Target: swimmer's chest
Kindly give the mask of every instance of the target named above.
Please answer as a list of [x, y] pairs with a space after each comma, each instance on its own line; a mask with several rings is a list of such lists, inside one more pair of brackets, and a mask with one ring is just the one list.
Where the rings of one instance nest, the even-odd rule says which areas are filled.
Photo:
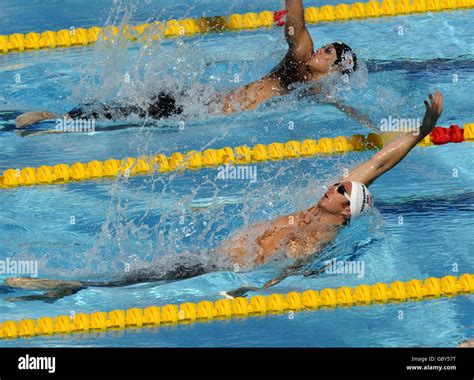
[[301, 225], [296, 224], [292, 225], [284, 224], [283, 219], [281, 219], [270, 229], [260, 237], [257, 241], [261, 248], [263, 256], [272, 256], [280, 252], [284, 253], [286, 256], [294, 258], [316, 253], [321, 247], [333, 239], [336, 233], [333, 228], [327, 228], [326, 226], [317, 224]]
[[317, 253], [321, 250], [321, 248], [335, 237], [335, 233], [330, 229], [324, 227], [326, 226], [303, 226], [305, 227], [300, 227], [287, 237], [289, 238], [282, 241], [286, 256], [293, 258], [298, 258]]
[[268, 100], [274, 96], [279, 95], [283, 95], [285, 91], [281, 86], [280, 82], [274, 77], [267, 76], [257, 81], [250, 84], [245, 87], [245, 93], [244, 97], [248, 100], [254, 101], [258, 104]]
[[291, 90], [292, 85], [299, 83], [304, 83], [310, 80], [311, 76], [303, 62], [298, 62], [293, 59], [292, 56], [287, 54], [277, 66], [273, 69], [267, 77], [273, 78], [277, 80], [282, 92], [287, 93]]

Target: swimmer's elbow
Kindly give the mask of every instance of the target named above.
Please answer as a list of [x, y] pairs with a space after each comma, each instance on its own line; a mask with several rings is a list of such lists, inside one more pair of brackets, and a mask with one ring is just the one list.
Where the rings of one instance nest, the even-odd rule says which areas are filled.
[[383, 168], [388, 165], [388, 160], [386, 156], [383, 151], [378, 151], [368, 162], [371, 169], [372, 170], [379, 170]]
[[366, 185], [366, 186], [370, 186], [375, 180], [389, 169], [386, 161], [382, 157], [378, 157], [376, 155], [358, 167], [350, 173], [348, 177], [345, 178], [345, 180], [350, 181], [354, 180], [362, 183]]
[[393, 168], [398, 162], [388, 159], [382, 152], [377, 153], [368, 163], [368, 174], [366, 180], [363, 182], [368, 186], [373, 183], [376, 179]]

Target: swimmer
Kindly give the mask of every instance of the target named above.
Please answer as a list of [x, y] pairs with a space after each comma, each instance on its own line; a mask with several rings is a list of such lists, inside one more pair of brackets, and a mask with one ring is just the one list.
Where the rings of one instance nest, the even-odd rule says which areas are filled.
[[[394, 167], [426, 136], [432, 131], [442, 111], [443, 98], [441, 92], [436, 92], [434, 96], [429, 95], [429, 101], [424, 101], [426, 110], [419, 133], [409, 132], [402, 135], [379, 151], [370, 159], [353, 169], [349, 174], [330, 187], [317, 203], [308, 209], [248, 227], [241, 231], [214, 250], [215, 255], [232, 265], [238, 264], [242, 271], [250, 270], [267, 263], [281, 253], [293, 262], [280, 275], [265, 284], [264, 288], [274, 285], [288, 276], [296, 273], [307, 262], [311, 262], [328, 244], [332, 242], [341, 228], [367, 212], [373, 206], [373, 200], [368, 188], [376, 179]], [[47, 298], [51, 299], [70, 294], [89, 286], [121, 286], [157, 280], [166, 280], [191, 277], [222, 268], [215, 265], [191, 261], [181, 264], [177, 263], [171, 273], [162, 273], [158, 267], [131, 273], [120, 281], [90, 283], [77, 281], [71, 282], [26, 278], [9, 278], [5, 280], [6, 285], [19, 288], [41, 290], [47, 291]], [[240, 288], [233, 295], [241, 295]], [[36, 295], [26, 299], [40, 299]]]
[[[151, 98], [147, 108], [136, 106], [122, 106], [103, 104], [98, 105], [90, 104], [75, 108], [64, 115], [57, 115], [51, 112], [43, 111], [36, 111], [24, 113], [16, 118], [15, 124], [16, 128], [21, 129], [45, 120], [61, 118], [71, 119], [75, 120], [80, 119], [98, 119], [117, 120], [122, 119], [133, 114], [141, 118], [148, 117], [155, 119], [165, 118], [182, 113], [183, 109], [181, 106], [177, 105], [175, 99], [168, 94], [160, 93]], [[116, 129], [112, 126], [111, 130]]]
[[[296, 84], [307, 83], [316, 83], [331, 74], [335, 74], [341, 77], [354, 73], [357, 69], [357, 56], [349, 46], [341, 42], [335, 42], [325, 45], [314, 51], [314, 45], [311, 37], [305, 25], [303, 0], [286, 0], [287, 19], [285, 25], [285, 35], [289, 48], [286, 54], [279, 64], [271, 70], [269, 74], [256, 81], [231, 91], [226, 95], [218, 96], [214, 100], [222, 105], [222, 114], [251, 110], [274, 97], [285, 95], [294, 90]], [[111, 120], [117, 120], [133, 114], [143, 117], [147, 116], [153, 119], [159, 119], [181, 114], [183, 110], [182, 106], [176, 104], [176, 100], [169, 94], [161, 93], [151, 99], [148, 105], [148, 109], [135, 106], [95, 105], [86, 105], [75, 109], [64, 115], [58, 116], [53, 113], [40, 111], [29, 112], [19, 116], [16, 120], [16, 128], [24, 128], [44, 120], [65, 117], [75, 119], [94, 119], [103, 118]], [[327, 102], [333, 105], [370, 129], [374, 129], [370, 119], [352, 107], [331, 99], [327, 98]]]
[[459, 343], [457, 347], [460, 348], [474, 348], [474, 339], [468, 339]]

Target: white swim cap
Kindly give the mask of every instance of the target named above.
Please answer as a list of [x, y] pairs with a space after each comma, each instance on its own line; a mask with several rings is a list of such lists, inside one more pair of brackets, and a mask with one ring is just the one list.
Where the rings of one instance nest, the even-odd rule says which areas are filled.
[[368, 189], [364, 184], [355, 181], [351, 181], [352, 187], [350, 198], [350, 204], [351, 218], [355, 218], [367, 212], [371, 208], [373, 203], [373, 199], [371, 194]]

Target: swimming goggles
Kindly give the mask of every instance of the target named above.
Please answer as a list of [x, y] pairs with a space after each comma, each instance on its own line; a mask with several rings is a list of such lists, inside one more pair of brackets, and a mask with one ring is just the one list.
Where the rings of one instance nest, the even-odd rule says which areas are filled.
[[340, 194], [346, 197], [349, 201], [349, 204], [351, 199], [345, 188], [342, 184], [338, 183], [337, 183], [332, 186], [336, 187], [336, 191]]

